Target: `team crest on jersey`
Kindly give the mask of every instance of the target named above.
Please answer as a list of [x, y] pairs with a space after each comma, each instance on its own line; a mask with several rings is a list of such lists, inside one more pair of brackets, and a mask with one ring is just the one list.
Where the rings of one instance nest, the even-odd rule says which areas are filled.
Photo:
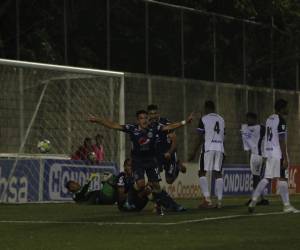
[[285, 130], [286, 126], [284, 125], [282, 125], [282, 130]]
[[150, 132], [148, 132], [147, 136], [150, 138], [154, 137], [153, 136], [153, 134], [150, 130]]

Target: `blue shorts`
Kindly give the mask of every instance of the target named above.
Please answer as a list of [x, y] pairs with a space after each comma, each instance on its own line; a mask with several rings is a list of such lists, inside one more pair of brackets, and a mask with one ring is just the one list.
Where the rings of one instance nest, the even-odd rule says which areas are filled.
[[149, 182], [158, 182], [161, 180], [158, 167], [157, 164], [157, 162], [155, 158], [149, 159], [150, 158], [146, 159], [132, 159], [132, 168], [134, 176], [135, 181], [142, 180], [140, 179], [145, 179], [145, 172], [146, 174]]

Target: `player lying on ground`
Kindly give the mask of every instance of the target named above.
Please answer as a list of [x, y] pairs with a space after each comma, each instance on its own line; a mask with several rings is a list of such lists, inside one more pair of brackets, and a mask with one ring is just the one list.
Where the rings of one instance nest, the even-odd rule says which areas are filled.
[[[140, 193], [145, 192], [146, 183], [145, 182], [145, 173], [147, 174], [148, 180], [151, 183], [153, 196], [157, 204], [162, 204], [167, 201], [165, 195], [162, 191], [159, 182], [161, 180], [158, 167], [156, 161], [156, 154], [155, 149], [157, 136], [162, 131], [166, 131], [179, 128], [191, 122], [193, 118], [193, 113], [184, 121], [174, 123], [164, 126], [159, 125], [153, 126], [149, 123], [148, 114], [144, 109], [136, 112], [137, 123], [121, 125], [110, 120], [90, 115], [88, 119], [90, 122], [97, 123], [108, 128], [118, 130], [129, 134], [132, 144], [131, 155], [133, 172], [135, 180], [135, 189]], [[179, 207], [177, 211], [181, 211], [182, 207]]]
[[[143, 209], [147, 204], [149, 200], [148, 197], [152, 192], [152, 187], [148, 185], [145, 189], [145, 192], [141, 193], [137, 192], [134, 187], [134, 179], [130, 159], [126, 159], [124, 163], [124, 171], [122, 172], [116, 177], [111, 174], [107, 174], [103, 180], [101, 181], [102, 187], [100, 190], [95, 190], [91, 191], [89, 190], [91, 182], [96, 176], [98, 174], [91, 174], [91, 176], [86, 184], [82, 186], [77, 182], [73, 180], [67, 181], [66, 187], [69, 192], [73, 193], [73, 199], [76, 203], [80, 204], [93, 205], [111, 205], [117, 203], [120, 211], [139, 211]], [[178, 209], [179, 205], [171, 199], [165, 191], [163, 191], [166, 198], [167, 202], [162, 202], [165, 209], [169, 211], [175, 211]]]
[[248, 207], [248, 212], [253, 213], [258, 199], [263, 192], [265, 188], [269, 183], [273, 179], [277, 180], [277, 190], [281, 197], [283, 205], [283, 212], [296, 213], [300, 211], [296, 209], [290, 204], [288, 186], [288, 176], [289, 158], [287, 150], [287, 125], [284, 116], [288, 115], [288, 102], [282, 99], [278, 99], [275, 104], [275, 114], [273, 114], [267, 119], [266, 124], [266, 128], [264, 148], [264, 155], [266, 158], [266, 166], [265, 170], [264, 177], [259, 183], [253, 193], [251, 202]]
[[76, 203], [81, 204], [99, 205], [102, 204], [114, 204], [117, 200], [117, 195], [115, 187], [114, 179], [115, 179], [113, 175], [111, 174], [107, 174], [105, 178], [101, 181], [102, 187], [100, 190], [89, 190], [91, 182], [96, 176], [95, 174], [91, 174], [91, 176], [86, 184], [82, 186], [77, 182], [73, 180], [68, 181], [65, 186], [66, 186], [67, 190], [73, 194], [72, 198]]
[[[174, 131], [169, 131], [163, 132], [162, 130], [157, 138], [156, 151], [158, 165], [160, 172], [165, 171], [165, 177], [167, 184], [171, 184], [175, 181], [178, 176], [179, 172], [186, 173], [186, 168], [181, 161], [177, 159], [177, 154], [176, 149], [177, 151], [176, 135]], [[162, 125], [164, 126], [172, 123], [166, 118], [161, 117], [157, 105], [152, 104], [147, 107], [148, 112], [149, 116], [149, 120], [152, 126]]]

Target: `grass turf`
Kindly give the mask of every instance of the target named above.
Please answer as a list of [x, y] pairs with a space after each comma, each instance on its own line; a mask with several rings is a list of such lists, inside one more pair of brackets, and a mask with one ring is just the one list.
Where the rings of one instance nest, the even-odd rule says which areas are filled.
[[[82, 206], [74, 204], [46, 204], [0, 205], [0, 249], [87, 249], [215, 249], [241, 249], [245, 250], [272, 249], [298, 250], [300, 245], [300, 214], [276, 214], [272, 213], [282, 211], [281, 201], [277, 198], [271, 198], [271, 205], [256, 207], [257, 214], [265, 214], [261, 216], [252, 216], [247, 213], [247, 208], [243, 205], [247, 200], [246, 196], [236, 198], [225, 198], [223, 209], [197, 209], [198, 201], [194, 200], [180, 200], [179, 202], [188, 208], [188, 212], [180, 213], [168, 213], [164, 216], [157, 216], [151, 212], [151, 206], [141, 213], [120, 213], [115, 206]], [[296, 208], [300, 208], [300, 196], [292, 196], [291, 199]], [[204, 222], [203, 218], [216, 218], [218, 219]], [[242, 215], [239, 217], [227, 218], [232, 215]]]

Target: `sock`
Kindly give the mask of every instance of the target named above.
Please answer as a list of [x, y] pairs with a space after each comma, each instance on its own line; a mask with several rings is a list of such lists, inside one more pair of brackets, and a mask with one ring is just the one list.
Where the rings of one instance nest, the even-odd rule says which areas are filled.
[[202, 194], [203, 194], [206, 199], [210, 199], [210, 194], [208, 190], [208, 181], [206, 176], [201, 176], [199, 179], [200, 186]]
[[258, 184], [256, 188], [253, 193], [252, 198], [253, 201], [257, 201], [258, 197], [262, 194], [265, 188], [268, 184], [269, 183], [268, 179], [265, 179], [265, 178], [261, 180]]
[[253, 190], [255, 190], [260, 180], [260, 176], [258, 175], [253, 175]]
[[277, 186], [279, 194], [280, 194], [282, 201], [284, 206], [286, 206], [290, 205], [289, 196], [288, 188], [288, 184], [287, 181], [283, 181], [279, 180], [278, 182], [278, 186]]
[[178, 207], [178, 205], [169, 195], [166, 191], [162, 190], [161, 192], [153, 192], [153, 196], [155, 200], [158, 205], [162, 206], [167, 209], [174, 209]]
[[218, 201], [221, 201], [223, 196], [223, 178], [218, 178], [217, 180], [216, 178], [215, 189], [215, 193], [217, 197]]

